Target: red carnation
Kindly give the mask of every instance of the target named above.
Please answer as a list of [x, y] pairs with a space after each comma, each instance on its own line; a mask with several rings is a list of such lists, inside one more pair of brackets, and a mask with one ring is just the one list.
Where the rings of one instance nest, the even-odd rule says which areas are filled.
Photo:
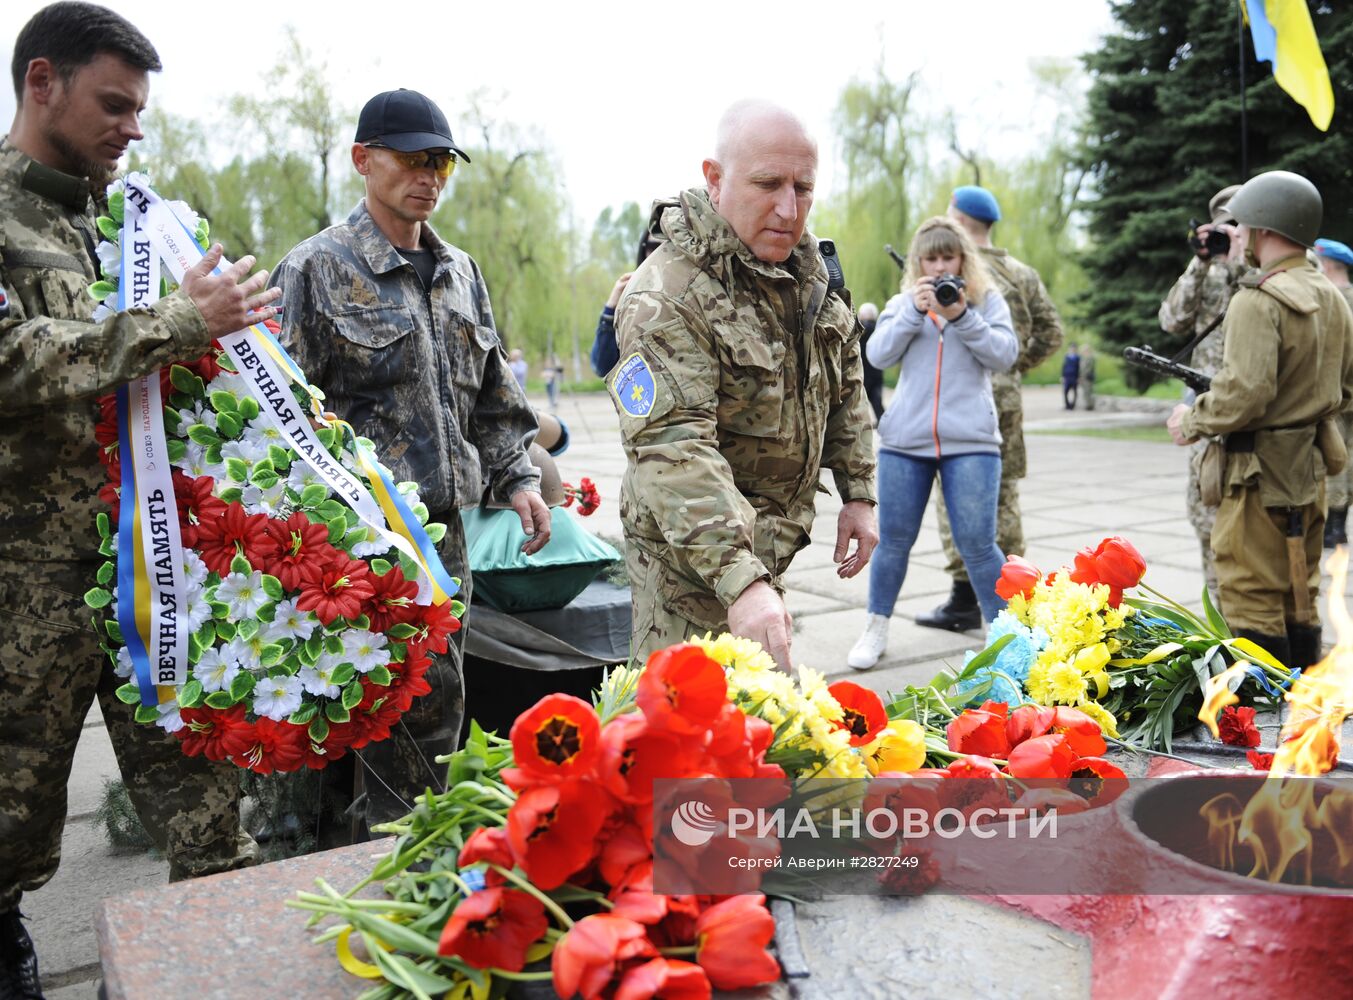
[[1218, 720], [1219, 735], [1224, 744], [1241, 747], [1258, 747], [1261, 742], [1261, 735], [1254, 722], [1256, 711], [1253, 707], [1226, 706]]

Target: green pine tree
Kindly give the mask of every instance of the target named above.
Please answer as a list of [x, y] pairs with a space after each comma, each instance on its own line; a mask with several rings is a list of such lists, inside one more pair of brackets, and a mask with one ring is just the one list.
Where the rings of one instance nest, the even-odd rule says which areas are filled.
[[[1162, 333], [1155, 319], [1161, 299], [1190, 260], [1185, 238], [1189, 217], [1205, 218], [1208, 198], [1223, 186], [1245, 180], [1242, 168], [1239, 26], [1236, 0], [1204, 0], [1190, 5], [1165, 0], [1136, 0], [1111, 4], [1118, 27], [1085, 62], [1093, 77], [1080, 156], [1093, 181], [1086, 207], [1090, 246], [1083, 263], [1090, 282], [1081, 300], [1082, 317], [1106, 346], [1148, 343], [1170, 353], [1185, 342]], [[1247, 27], [1244, 32], [1244, 68], [1249, 175], [1271, 169], [1291, 169], [1310, 178], [1325, 195], [1325, 235], [1353, 240], [1353, 147], [1348, 116], [1353, 110], [1353, 10], [1321, 0], [1311, 0], [1312, 19], [1329, 68], [1335, 96], [1335, 117], [1327, 134], [1313, 127], [1305, 111], [1275, 85], [1270, 64], [1255, 61]], [[1133, 372], [1134, 383], [1144, 387], [1150, 378]]]

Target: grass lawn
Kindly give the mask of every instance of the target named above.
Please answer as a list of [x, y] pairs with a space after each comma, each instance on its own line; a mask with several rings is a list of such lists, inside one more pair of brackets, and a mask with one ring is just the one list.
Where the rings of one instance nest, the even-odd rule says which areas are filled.
[[1084, 436], [1105, 439], [1145, 441], [1170, 444], [1172, 440], [1166, 428], [1162, 424], [1156, 426], [1068, 429], [1049, 429], [1025, 430], [1026, 434], [1073, 436]]

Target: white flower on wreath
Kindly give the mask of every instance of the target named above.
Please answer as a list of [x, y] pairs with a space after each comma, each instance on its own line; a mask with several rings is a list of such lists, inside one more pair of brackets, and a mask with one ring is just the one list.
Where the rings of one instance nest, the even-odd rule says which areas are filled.
[[186, 626], [190, 632], [195, 632], [203, 626], [214, 615], [209, 601], [205, 598], [205, 588], [201, 587], [190, 588], [187, 598]]
[[317, 617], [311, 612], [297, 610], [297, 599], [289, 598], [277, 604], [273, 621], [264, 625], [261, 632], [266, 642], [291, 639], [301, 642], [308, 640], [320, 623]]
[[356, 671], [365, 674], [379, 666], [384, 666], [390, 662], [390, 654], [387, 648], [388, 639], [384, 634], [371, 632], [364, 629], [352, 629], [343, 633], [341, 637], [343, 645], [343, 662], [350, 662]]
[[229, 392], [238, 399], [249, 394], [246, 380], [236, 372], [227, 371], [223, 369], [206, 386], [208, 397], [212, 392], [221, 391]]
[[100, 302], [96, 306], [89, 320], [94, 323], [100, 323], [114, 315], [117, 312], [105, 302]]
[[200, 588], [205, 585], [209, 572], [205, 563], [196, 552], [190, 549], [184, 549], [184, 575], [185, 582], [190, 591], [194, 588]]
[[176, 699], [169, 702], [162, 703], [156, 706], [159, 716], [155, 723], [169, 733], [173, 733], [182, 729], [185, 724], [181, 717], [177, 701]]
[[290, 446], [290, 442], [269, 419], [261, 415], [245, 425], [243, 436], [254, 438], [263, 441], [265, 446], [273, 444], [286, 448]]
[[253, 711], [260, 716], [265, 716], [275, 721], [283, 721], [301, 706], [303, 697], [303, 685], [299, 676], [270, 676], [260, 680], [255, 686], [253, 694]]
[[297, 460], [292, 463], [285, 484], [298, 495], [311, 485], [320, 485], [326, 488], [326, 497], [331, 496], [332, 492], [323, 478], [306, 462]]
[[341, 692], [341, 687], [332, 681], [332, 675], [338, 666], [337, 662], [323, 666], [317, 663], [315, 667], [303, 666], [299, 672], [298, 676], [306, 692], [312, 695], [331, 698], [338, 698]]
[[239, 439], [228, 441], [221, 446], [222, 458], [235, 458], [243, 460], [251, 465], [260, 461], [268, 456], [268, 442], [259, 435], [251, 434], [247, 429]]
[[96, 251], [104, 277], [111, 280], [119, 279], [122, 260], [122, 255], [120, 246], [107, 240], [98, 244]]
[[255, 570], [249, 574], [229, 573], [217, 588], [216, 601], [227, 605], [229, 609], [227, 620], [234, 622], [256, 617], [259, 611], [271, 600], [263, 588], [261, 571]]
[[125, 645], [117, 650], [114, 668], [115, 675], [122, 679], [128, 679], [133, 675], [134, 671], [133, 661], [129, 650]]
[[361, 559], [384, 555], [390, 552], [393, 546], [389, 541], [368, 528], [368, 535], [375, 535], [374, 539], [370, 537], [366, 540], [354, 543], [351, 547], [350, 554], [355, 559]]
[[219, 484], [226, 479], [226, 469], [224, 463], [211, 463], [206, 458], [207, 448], [189, 440], [186, 444], [186, 449], [183, 458], [173, 464], [191, 478], [209, 477]]
[[250, 641], [237, 636], [228, 641], [222, 648], [222, 655], [233, 660], [239, 664], [242, 669], [252, 671], [261, 669], [261, 648], [263, 644], [261, 633]]
[[227, 655], [223, 648], [212, 648], [203, 652], [193, 670], [193, 675], [200, 683], [205, 692], [214, 692], [228, 688], [240, 671], [240, 664], [233, 658]]
[[418, 491], [418, 484], [413, 482], [406, 481], [396, 484], [396, 489], [411, 509], [417, 506], [421, 503], [421, 498]]
[[241, 503], [249, 515], [260, 514], [275, 515], [286, 499], [287, 484], [280, 479], [273, 486], [265, 488], [252, 484], [244, 487], [241, 497]]
[[204, 401], [195, 401], [191, 406], [179, 408], [178, 413], [182, 422], [180, 426], [182, 432], [182, 436], [186, 436], [187, 429], [193, 425], [199, 423], [204, 424], [214, 431], [217, 427], [217, 415], [214, 409]]

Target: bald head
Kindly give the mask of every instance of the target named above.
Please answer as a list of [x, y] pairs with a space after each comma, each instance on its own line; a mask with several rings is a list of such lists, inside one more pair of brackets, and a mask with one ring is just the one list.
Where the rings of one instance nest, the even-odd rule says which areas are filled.
[[863, 323], [877, 321], [879, 313], [878, 307], [873, 302], [866, 302], [859, 307], [858, 312], [858, 318]]
[[775, 263], [786, 261], [803, 235], [816, 181], [817, 145], [797, 116], [780, 106], [761, 100], [742, 100], [729, 107], [718, 123], [714, 156], [703, 161], [703, 169], [712, 205], [759, 260]]

